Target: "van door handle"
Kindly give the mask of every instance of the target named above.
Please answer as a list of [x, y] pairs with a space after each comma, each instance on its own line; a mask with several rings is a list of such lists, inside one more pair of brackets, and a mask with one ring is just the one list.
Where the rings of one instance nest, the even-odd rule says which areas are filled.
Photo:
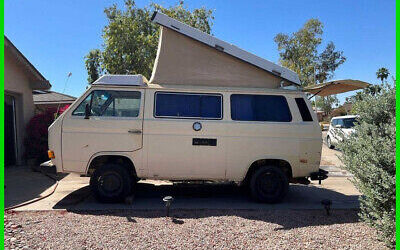
[[141, 130], [137, 129], [132, 129], [128, 130], [129, 133], [136, 134], [140, 134], [143, 132]]

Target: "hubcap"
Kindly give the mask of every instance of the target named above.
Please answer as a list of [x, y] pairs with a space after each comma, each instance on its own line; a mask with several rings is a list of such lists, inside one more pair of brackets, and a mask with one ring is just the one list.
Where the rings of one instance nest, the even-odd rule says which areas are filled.
[[109, 194], [113, 194], [119, 191], [122, 187], [122, 182], [121, 177], [117, 174], [113, 172], [109, 172], [104, 174], [99, 178], [99, 185], [103, 192]]
[[281, 184], [279, 181], [279, 177], [273, 172], [266, 172], [258, 177], [257, 182], [257, 186], [260, 193], [264, 196], [270, 197], [278, 194], [281, 188]]

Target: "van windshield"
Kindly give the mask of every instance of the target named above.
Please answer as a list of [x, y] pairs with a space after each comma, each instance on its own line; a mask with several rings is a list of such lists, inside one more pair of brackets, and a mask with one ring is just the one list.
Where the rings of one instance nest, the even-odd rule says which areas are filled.
[[343, 119], [343, 125], [344, 123], [343, 127], [346, 128], [351, 128], [355, 126], [356, 122], [356, 118], [345, 118], [347, 119]]

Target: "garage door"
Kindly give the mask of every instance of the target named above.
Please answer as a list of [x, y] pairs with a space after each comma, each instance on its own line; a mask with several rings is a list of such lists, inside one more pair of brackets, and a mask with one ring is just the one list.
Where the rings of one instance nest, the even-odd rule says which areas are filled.
[[5, 148], [5, 166], [15, 165], [16, 163], [16, 142], [15, 109], [15, 98], [11, 96], [7, 95], [5, 95]]

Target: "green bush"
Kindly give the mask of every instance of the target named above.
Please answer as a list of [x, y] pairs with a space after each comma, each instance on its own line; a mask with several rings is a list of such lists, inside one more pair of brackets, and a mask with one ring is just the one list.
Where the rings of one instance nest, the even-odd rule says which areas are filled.
[[359, 115], [358, 123], [355, 127], [355, 133], [341, 143], [339, 147], [343, 152], [342, 160], [347, 170], [354, 175], [354, 183], [357, 188], [362, 194], [360, 197], [360, 218], [367, 223], [378, 230], [380, 240], [384, 241], [387, 246], [391, 248], [395, 248], [395, 133], [395, 88], [386, 84], [381, 86], [381, 91], [377, 93], [362, 93], [354, 104], [353, 109], [354, 113]]

